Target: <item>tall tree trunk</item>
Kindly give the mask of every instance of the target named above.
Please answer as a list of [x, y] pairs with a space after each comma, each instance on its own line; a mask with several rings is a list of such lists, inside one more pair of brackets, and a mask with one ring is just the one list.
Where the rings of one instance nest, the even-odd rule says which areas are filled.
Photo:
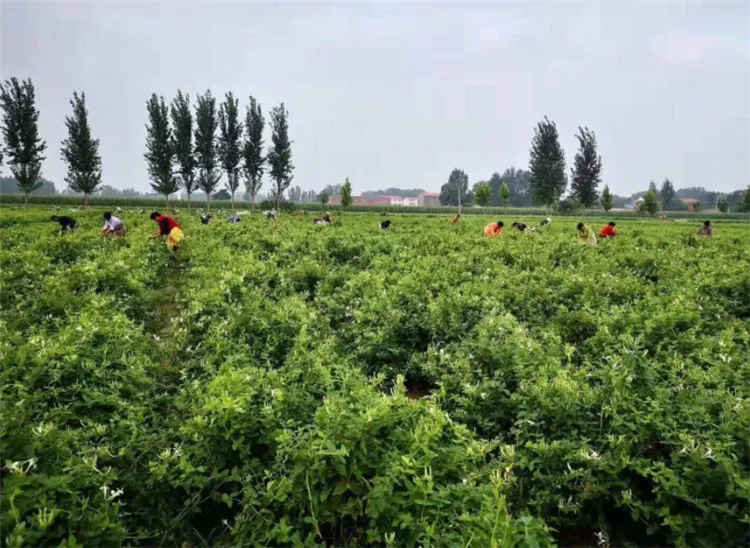
[[87, 194], [85, 194], [85, 201], [84, 206], [87, 210], [88, 208], [88, 201], [89, 195]]
[[188, 211], [192, 210], [191, 209], [190, 193], [187, 193]]
[[234, 196], [235, 192], [233, 191], [231, 195], [231, 206], [233, 210], [235, 209], [235, 205]]
[[252, 192], [251, 197], [251, 213], [254, 213], [255, 201], [256, 194]]
[[27, 193], [24, 194], [25, 202], [25, 207], [28, 208], [28, 204], [29, 194]]
[[210, 211], [210, 197], [209, 193], [206, 193], [207, 201], [207, 210]]
[[167, 210], [169, 207], [169, 195], [167, 194], [165, 194], [166, 206]]

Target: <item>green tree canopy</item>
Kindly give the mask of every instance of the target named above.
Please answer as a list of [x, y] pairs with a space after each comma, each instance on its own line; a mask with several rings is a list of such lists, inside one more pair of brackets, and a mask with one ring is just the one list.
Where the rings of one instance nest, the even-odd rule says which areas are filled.
[[601, 200], [601, 205], [603, 209], [607, 212], [611, 210], [613, 206], [613, 196], [608, 186], [609, 185], [605, 185], [602, 193]]
[[458, 168], [454, 168], [449, 177], [449, 181], [441, 187], [440, 198], [441, 205], [448, 205], [457, 206], [459, 203], [459, 190], [461, 194], [461, 203], [467, 206], [470, 202], [468, 188], [468, 183], [469, 179], [467, 174]]
[[500, 189], [501, 205], [505, 206], [509, 203], [511, 195], [510, 189], [506, 183], [503, 181]]
[[197, 163], [193, 143], [193, 116], [190, 104], [190, 97], [179, 90], [177, 96], [171, 103], [171, 114], [173, 129], [173, 146], [180, 183], [187, 196], [189, 210], [191, 196], [197, 189], [196, 173]]
[[481, 181], [475, 185], [474, 192], [475, 203], [478, 205], [483, 207], [488, 205], [490, 201], [491, 197], [491, 190], [489, 185], [486, 181]]
[[661, 192], [660, 192], [662, 203], [662, 209], [667, 210], [672, 208], [676, 193], [673, 183], [669, 179], [665, 179], [661, 187]]
[[739, 209], [743, 212], [750, 213], [750, 187], [749, 185], [744, 194], [740, 203], [740, 207]]
[[655, 192], [653, 190], [649, 190], [644, 197], [642, 202], [640, 205], [640, 210], [645, 213], [652, 214], [656, 213], [659, 209], [658, 199]]
[[217, 153], [217, 138], [216, 133], [218, 125], [216, 104], [216, 100], [208, 89], [203, 96], [197, 95], [196, 114], [196, 127], [194, 135], [195, 143], [195, 152], [198, 169], [198, 187], [206, 193], [208, 205], [210, 208], [210, 197], [214, 192], [220, 180], [220, 174], [218, 170]]
[[270, 174], [275, 183], [274, 195], [275, 195], [278, 212], [284, 191], [289, 187], [293, 178], [292, 174], [294, 167], [292, 163], [292, 153], [291, 146], [292, 142], [289, 137], [288, 113], [283, 102], [280, 106], [272, 109], [270, 116], [270, 123], [272, 131], [272, 145], [271, 150], [268, 155], [268, 160], [270, 168]]
[[234, 197], [240, 183], [240, 173], [239, 166], [241, 158], [241, 140], [243, 127], [239, 117], [239, 107], [238, 100], [228, 91], [219, 111], [219, 124], [220, 128], [219, 141], [219, 155], [222, 166], [227, 175], [227, 187], [231, 195], [232, 204], [234, 208]]
[[564, 152], [559, 142], [558, 132], [555, 124], [546, 117], [536, 126], [530, 153], [531, 190], [535, 203], [549, 207], [557, 202], [560, 196], [564, 193], [567, 186], [567, 179], [565, 173], [565, 161]]
[[579, 132], [576, 136], [579, 143], [579, 149], [574, 158], [574, 165], [571, 171], [571, 184], [572, 196], [578, 200], [583, 206], [589, 208], [594, 207], [598, 200], [598, 186], [601, 181], [602, 159], [598, 154], [595, 134], [587, 128], [579, 127]]
[[348, 177], [347, 177], [344, 183], [341, 188], [341, 205], [345, 208], [349, 207], [352, 203], [352, 186], [350, 181]]
[[147, 151], [144, 155], [153, 190], [165, 196], [168, 205], [169, 196], [179, 190], [179, 179], [173, 173], [174, 150], [168, 109], [163, 97], [159, 97], [154, 93], [147, 103], [148, 122], [146, 126], [147, 134], [146, 146]]
[[88, 197], [95, 192], [101, 183], [102, 173], [99, 151], [99, 140], [92, 137], [88, 117], [84, 92], [79, 96], [75, 91], [70, 101], [73, 111], [71, 116], [66, 117], [65, 122], [68, 132], [68, 138], [62, 141], [61, 154], [67, 165], [67, 175], [65, 179], [69, 188], [75, 192], [83, 193], [85, 197], [85, 205], [88, 206]]
[[7, 158], [10, 169], [17, 182], [18, 189], [24, 193], [26, 205], [28, 202], [28, 195], [42, 187], [41, 176], [42, 163], [45, 159], [46, 142], [39, 137], [38, 130], [39, 111], [35, 104], [35, 91], [33, 83], [30, 79], [20, 82], [14, 77], [0, 85], [0, 107], [3, 111], [2, 124], [1, 128], [5, 143], [4, 154]]
[[251, 197], [254, 208], [255, 197], [258, 193], [262, 185], [262, 180], [266, 159], [263, 154], [263, 133], [265, 122], [260, 105], [253, 96], [250, 96], [245, 118], [245, 139], [242, 146], [242, 169], [245, 180], [246, 191]]

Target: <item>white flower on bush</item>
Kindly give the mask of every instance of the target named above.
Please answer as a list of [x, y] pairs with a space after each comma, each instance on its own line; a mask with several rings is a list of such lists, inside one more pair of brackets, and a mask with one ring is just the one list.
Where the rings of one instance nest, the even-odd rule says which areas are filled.
[[103, 485], [100, 489], [103, 493], [104, 496], [107, 501], [111, 501], [120, 496], [125, 492], [121, 489], [111, 490], [107, 485]]
[[583, 455], [586, 460], [592, 460], [596, 461], [601, 460], [601, 455], [597, 452], [593, 450], [590, 450], [583, 452]]
[[161, 460], [172, 460], [176, 459], [182, 455], [182, 453], [179, 445], [174, 445], [173, 447], [167, 448], [161, 452], [159, 456]]
[[30, 459], [25, 461], [15, 461], [10, 463], [5, 466], [11, 473], [11, 474], [24, 476], [25, 475], [32, 470], [37, 468], [36, 464], [38, 460], [35, 456]]

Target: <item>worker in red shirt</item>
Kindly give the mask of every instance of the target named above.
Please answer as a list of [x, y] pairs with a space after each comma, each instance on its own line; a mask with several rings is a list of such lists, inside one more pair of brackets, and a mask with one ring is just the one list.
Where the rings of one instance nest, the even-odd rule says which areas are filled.
[[504, 225], [503, 221], [499, 221], [488, 224], [483, 231], [485, 236], [499, 236], [502, 232]]
[[151, 235], [155, 238], [162, 236], [167, 236], [167, 246], [172, 252], [176, 252], [180, 243], [184, 237], [184, 234], [178, 222], [172, 217], [157, 212], [153, 212], [150, 217], [150, 218], [156, 222], [160, 229], [156, 231]]
[[615, 222], [610, 222], [600, 230], [600, 237], [604, 239], [609, 238], [613, 238], [618, 234], [615, 230], [615, 226], [616, 226]]

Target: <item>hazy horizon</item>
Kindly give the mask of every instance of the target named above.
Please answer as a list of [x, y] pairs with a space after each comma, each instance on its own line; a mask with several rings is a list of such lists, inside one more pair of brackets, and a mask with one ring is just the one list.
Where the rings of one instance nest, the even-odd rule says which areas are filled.
[[[526, 169], [534, 125], [546, 115], [557, 123], [569, 171], [576, 149], [575, 133], [580, 124], [595, 131], [603, 161], [603, 181], [617, 194], [627, 196], [670, 177], [677, 188], [701, 186], [725, 193], [748, 186], [750, 174], [750, 3], [690, 3], [462, 4], [428, 3], [310, 4], [137, 2], [46, 3], [0, 2], [0, 78], [32, 78], [36, 88], [41, 136], [48, 144], [42, 175], [64, 189], [65, 167], [59, 152], [72, 91], [85, 91], [94, 135], [101, 140], [104, 185], [150, 191], [144, 154], [147, 99], [153, 91], [171, 101], [179, 88], [194, 97], [210, 88], [219, 101], [230, 90], [239, 98], [243, 115], [249, 94], [259, 99], [265, 113], [283, 101], [289, 110], [295, 174], [293, 185], [315, 190], [351, 179], [355, 194], [394, 186], [438, 192], [455, 166], [466, 171], [472, 183], [512, 166]], [[270, 190], [267, 175], [261, 192]]]

